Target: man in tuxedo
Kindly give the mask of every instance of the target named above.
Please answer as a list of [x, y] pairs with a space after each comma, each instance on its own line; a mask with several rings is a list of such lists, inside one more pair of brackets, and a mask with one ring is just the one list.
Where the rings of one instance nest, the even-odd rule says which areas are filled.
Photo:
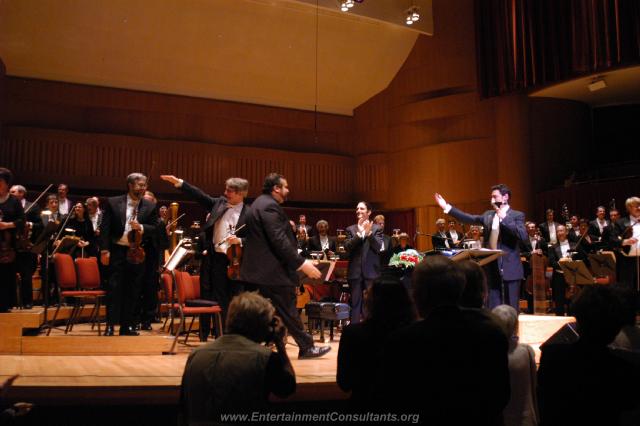
[[559, 225], [557, 230], [558, 243], [549, 249], [549, 264], [553, 269], [553, 273], [551, 281], [552, 293], [555, 304], [555, 311], [557, 316], [564, 316], [568, 311], [568, 306], [570, 302], [566, 296], [566, 292], [567, 284], [562, 270], [560, 266], [560, 259], [566, 259], [581, 260], [586, 261], [587, 257], [584, 251], [574, 243], [571, 243], [568, 239], [566, 228], [564, 225]]
[[617, 258], [617, 281], [625, 286], [633, 289], [637, 292], [640, 291], [640, 283], [638, 279], [638, 266], [640, 255], [640, 197], [634, 197], [627, 198], [625, 204], [628, 212], [628, 216], [618, 219], [609, 235], [609, 243], [615, 249], [620, 250], [620, 254]]
[[606, 210], [604, 206], [598, 206], [596, 212], [596, 218], [590, 222], [589, 221], [588, 233], [594, 243], [602, 242], [606, 245], [608, 245], [610, 228], [611, 223], [606, 219]]
[[380, 276], [380, 251], [383, 246], [383, 234], [381, 228], [369, 220], [371, 212], [371, 205], [361, 200], [356, 209], [357, 223], [348, 227], [346, 233], [345, 247], [349, 262], [347, 274], [347, 278], [351, 291], [351, 322], [355, 324], [360, 322], [364, 313], [363, 298], [364, 291], [369, 289], [374, 280]]
[[523, 269], [520, 259], [520, 243], [528, 238], [524, 225], [524, 213], [511, 209], [509, 204], [511, 200], [511, 191], [505, 184], [498, 184], [491, 187], [491, 204], [494, 209], [486, 211], [481, 215], [474, 215], [463, 212], [449, 204], [445, 200], [440, 194], [435, 193], [435, 200], [445, 213], [450, 215], [464, 223], [484, 225], [484, 243], [487, 248], [500, 250], [504, 253], [493, 263], [493, 273], [489, 277], [489, 289], [488, 308], [491, 309], [503, 303], [507, 303], [519, 311], [520, 284], [524, 276]]
[[[203, 256], [208, 259], [202, 263], [207, 267], [202, 268], [200, 278], [202, 299], [217, 301], [225, 314], [232, 297], [242, 291], [242, 285], [236, 280], [229, 280], [227, 273], [229, 262], [227, 251], [232, 245], [243, 248], [248, 231], [246, 227], [250, 209], [244, 202], [248, 192], [249, 183], [245, 178], [233, 177], [226, 180], [224, 195], [217, 197], [212, 197], [197, 187], [172, 175], [161, 175], [162, 179], [172, 184], [181, 191], [209, 211], [209, 215], [201, 230], [204, 234], [210, 248]], [[210, 330], [210, 317], [201, 317], [201, 340], [205, 340]], [[234, 229], [244, 227], [236, 233]]]
[[380, 252], [381, 266], [383, 267], [388, 266], [390, 260], [392, 255], [392, 241], [389, 235], [384, 234], [385, 224], [385, 217], [382, 215], [376, 215], [374, 218], [373, 223], [377, 225], [381, 228], [382, 232], [383, 243], [381, 247]]
[[[21, 306], [26, 309], [32, 308], [33, 304], [33, 295], [32, 278], [37, 266], [37, 254], [31, 253], [28, 246], [17, 247], [16, 260], [17, 271], [20, 275], [20, 284]], [[28, 237], [28, 244], [35, 242], [43, 227], [42, 221], [40, 215], [41, 211], [40, 206], [26, 200], [25, 196], [27, 191], [25, 187], [21, 185], [15, 185], [10, 188], [10, 194], [16, 198], [21, 204], [26, 214], [26, 219], [25, 226], [29, 229], [25, 232]]]
[[120, 323], [119, 334], [134, 336], [140, 334], [134, 330], [134, 307], [140, 296], [141, 284], [145, 269], [145, 263], [130, 263], [127, 259], [127, 253], [130, 246], [128, 239], [129, 231], [141, 232], [143, 237], [156, 231], [157, 220], [156, 207], [154, 203], [144, 199], [143, 195], [147, 187], [147, 177], [140, 173], [132, 173], [127, 176], [128, 193], [123, 195], [109, 198], [105, 205], [100, 231], [101, 245], [101, 260], [104, 265], [109, 265], [110, 273], [108, 290], [107, 323], [106, 336], [113, 336], [115, 323]]
[[456, 228], [456, 221], [454, 220], [449, 220], [448, 225], [448, 229], [446, 233], [446, 235], [452, 247], [459, 247], [459, 242], [464, 239], [464, 235], [459, 233], [458, 232]]
[[306, 215], [302, 214], [303, 215], [299, 215], [299, 221], [297, 227], [297, 232], [305, 236], [305, 240], [307, 240], [312, 236], [313, 232], [313, 231], [311, 226], [307, 224]]
[[540, 223], [539, 227], [542, 238], [549, 244], [556, 244], [557, 242], [556, 230], [559, 223], [554, 220], [554, 209], [546, 209], [546, 222]]
[[57, 191], [58, 197], [57, 195], [59, 206], [59, 210], [62, 215], [67, 215], [72, 212], [73, 208], [73, 203], [67, 197], [69, 189], [67, 184], [63, 183], [58, 185]]
[[581, 235], [580, 228], [580, 218], [576, 215], [571, 215], [570, 218], [570, 223], [571, 227], [568, 231], [568, 238], [570, 242], [577, 242], [580, 238], [582, 234]]
[[320, 357], [330, 351], [330, 346], [319, 347], [315, 346], [311, 335], [305, 332], [296, 305], [296, 289], [299, 285], [298, 272], [315, 279], [320, 278], [321, 274], [311, 260], [306, 260], [298, 253], [295, 234], [284, 211], [280, 205], [285, 201], [289, 192], [288, 181], [279, 173], [270, 173], [265, 179], [261, 195], [253, 201], [247, 223], [248, 230], [240, 273], [240, 279], [245, 282], [248, 289], [255, 288], [265, 297], [270, 299], [280, 317], [299, 348], [299, 359]]
[[436, 232], [432, 236], [432, 245], [435, 250], [447, 250], [452, 248], [453, 244], [447, 235], [446, 226], [446, 221], [442, 218], [438, 218], [436, 221]]
[[319, 220], [316, 224], [316, 228], [317, 234], [309, 238], [307, 245], [307, 252], [317, 251], [323, 251], [327, 257], [336, 253], [336, 238], [328, 235], [329, 223], [325, 220]]

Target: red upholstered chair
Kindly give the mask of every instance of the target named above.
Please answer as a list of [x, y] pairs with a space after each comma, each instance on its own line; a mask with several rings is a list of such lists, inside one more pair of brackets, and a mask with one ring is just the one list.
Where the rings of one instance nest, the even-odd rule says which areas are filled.
[[222, 327], [221, 314], [222, 310], [217, 303], [207, 300], [199, 299], [199, 286], [196, 286], [191, 276], [187, 272], [177, 271], [173, 271], [173, 278], [174, 276], [176, 302], [173, 309], [177, 310], [180, 316], [180, 325], [175, 337], [171, 350], [173, 353], [179, 336], [185, 329], [185, 317], [191, 316], [192, 319], [185, 337], [184, 344], [187, 343], [195, 317], [200, 315], [207, 314], [214, 316], [219, 332], [219, 336], [223, 334]]
[[[100, 321], [99, 316], [103, 298], [106, 297], [106, 291], [100, 289], [101, 281], [100, 272], [96, 256], [87, 258], [78, 258], [75, 260], [79, 289], [83, 291], [81, 301], [81, 307], [86, 299], [94, 299], [94, 308], [91, 313], [90, 318], [92, 325], [92, 331], [97, 322], [98, 335], [101, 335]], [[70, 330], [74, 326], [72, 322]]]
[[[54, 324], [56, 320], [64, 298], [76, 298], [80, 293], [77, 289], [77, 280], [75, 267], [72, 256], [66, 254], [56, 253], [53, 258], [57, 285], [59, 290], [59, 302], [51, 323]], [[72, 319], [75, 315], [76, 305], [75, 303], [72, 312], [67, 321], [65, 329], [65, 334], [68, 332]], [[47, 332], [47, 336], [52, 331], [50, 327]]]
[[162, 328], [164, 332], [169, 322], [169, 330], [173, 331], [174, 315], [174, 308], [176, 303], [174, 299], [173, 276], [169, 273], [165, 272], [161, 274], [160, 279], [161, 287], [163, 291], [163, 296], [162, 301], [159, 306], [160, 314], [166, 316]]

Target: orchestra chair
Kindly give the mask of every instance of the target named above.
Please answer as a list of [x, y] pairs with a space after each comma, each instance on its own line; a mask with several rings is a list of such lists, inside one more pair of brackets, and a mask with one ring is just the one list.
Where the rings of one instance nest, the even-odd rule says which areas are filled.
[[[175, 286], [175, 293], [177, 301], [172, 307], [180, 316], [180, 324], [175, 336], [170, 352], [174, 354], [176, 344], [181, 333], [186, 331], [185, 339], [183, 343], [186, 345], [196, 316], [205, 315], [212, 315], [215, 319], [219, 332], [219, 336], [223, 335], [221, 314], [222, 310], [217, 302], [198, 298], [200, 294], [199, 281], [199, 277], [195, 279], [187, 272], [173, 270], [172, 273]], [[185, 330], [185, 317], [192, 317], [188, 330]]]
[[[97, 284], [95, 284], [95, 277], [88, 272], [91, 268], [83, 264], [83, 284], [88, 289], [79, 289], [76, 268], [73, 258], [68, 254], [56, 253], [53, 257], [56, 278], [59, 291], [60, 302], [59, 302], [51, 323], [55, 323], [64, 297], [74, 299], [72, 311], [66, 323], [65, 335], [71, 330], [73, 323], [79, 315], [84, 304], [83, 301], [87, 298], [94, 298], [96, 301], [105, 295], [104, 290], [94, 290], [100, 285], [99, 274]], [[51, 329], [50, 327], [47, 332], [47, 336], [50, 335]]]
[[[78, 285], [84, 297], [80, 298], [81, 302], [81, 306], [84, 306], [84, 301], [90, 298], [94, 299], [94, 307], [90, 315], [91, 329], [93, 330], [97, 323], [98, 335], [101, 336], [100, 313], [100, 309], [102, 305], [102, 301], [106, 296], [106, 291], [100, 289], [101, 279], [99, 265], [96, 257], [91, 257], [87, 258], [79, 258], [75, 259]], [[72, 321], [70, 330], [74, 327]], [[79, 315], [80, 309], [76, 315]]]
[[163, 300], [165, 301], [159, 304], [160, 315], [165, 317], [162, 327], [162, 331], [166, 331], [167, 323], [169, 324], [169, 332], [173, 335], [174, 313], [174, 306], [176, 302], [174, 298], [173, 278], [171, 274], [166, 272], [163, 272], [160, 277], [161, 287], [163, 290]]

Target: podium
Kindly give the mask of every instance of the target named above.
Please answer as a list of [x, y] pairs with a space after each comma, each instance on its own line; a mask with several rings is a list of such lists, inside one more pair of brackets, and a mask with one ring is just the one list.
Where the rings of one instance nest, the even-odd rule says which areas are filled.
[[452, 260], [457, 262], [468, 259], [473, 260], [481, 266], [487, 265], [497, 259], [503, 255], [503, 250], [479, 249], [461, 249], [459, 250], [455, 250], [443, 251], [442, 253], [449, 256]]

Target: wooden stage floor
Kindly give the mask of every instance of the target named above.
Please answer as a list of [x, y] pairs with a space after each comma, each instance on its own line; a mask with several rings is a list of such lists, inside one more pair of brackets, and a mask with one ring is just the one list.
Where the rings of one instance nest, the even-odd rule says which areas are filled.
[[[181, 377], [189, 352], [201, 344], [195, 336], [191, 336], [188, 347], [180, 343], [176, 355], [162, 355], [159, 345], [166, 349], [171, 345], [172, 337], [159, 331], [160, 324], [154, 324], [154, 331], [141, 333], [141, 337], [99, 337], [86, 325], [77, 325], [69, 336], [58, 330], [54, 330], [50, 337], [40, 336], [28, 337], [30, 353], [0, 355], [0, 381], [14, 374], [20, 375], [8, 395], [10, 401], [27, 400], [43, 405], [59, 405], [76, 404], [79, 398], [86, 404], [108, 405], [115, 404], [177, 404]], [[295, 370], [298, 384], [297, 391], [288, 401], [339, 400], [349, 397], [337, 387], [335, 376], [339, 337], [337, 332], [335, 341], [330, 343], [332, 350], [322, 358], [307, 360], [297, 360], [298, 349], [292, 341], [286, 346]], [[565, 317], [520, 315], [520, 341], [532, 345], [539, 357], [539, 345], [573, 318]], [[109, 347], [126, 348], [133, 354], [139, 349], [143, 354], [105, 355], [99, 353], [109, 352]], [[145, 347], [151, 341], [155, 342], [157, 354], [144, 354]], [[74, 348], [60, 351], [59, 347], [65, 344]], [[39, 353], [34, 347], [44, 348]]]

